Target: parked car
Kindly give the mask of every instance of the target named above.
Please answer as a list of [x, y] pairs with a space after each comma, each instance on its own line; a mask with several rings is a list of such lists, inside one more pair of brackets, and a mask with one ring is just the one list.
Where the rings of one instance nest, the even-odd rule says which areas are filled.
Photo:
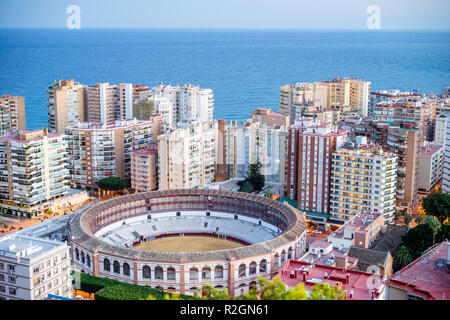
[[313, 233], [318, 234], [322, 234], [322, 231], [318, 230], [314, 230]]

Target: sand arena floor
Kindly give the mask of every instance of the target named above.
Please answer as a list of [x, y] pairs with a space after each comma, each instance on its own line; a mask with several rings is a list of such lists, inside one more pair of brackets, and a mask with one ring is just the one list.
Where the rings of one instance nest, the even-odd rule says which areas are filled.
[[177, 237], [167, 237], [163, 239], [157, 239], [152, 241], [141, 243], [133, 248], [141, 250], [175, 252], [197, 252], [236, 248], [244, 245], [230, 240], [226, 240], [213, 237], [203, 236], [179, 236]]

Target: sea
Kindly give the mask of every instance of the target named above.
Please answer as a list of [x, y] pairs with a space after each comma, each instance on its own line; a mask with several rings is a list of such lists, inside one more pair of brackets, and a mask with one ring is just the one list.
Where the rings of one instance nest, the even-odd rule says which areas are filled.
[[312, 82], [347, 77], [361, 78], [372, 83], [372, 90], [388, 89], [415, 90], [420, 93], [431, 92], [440, 93], [445, 86], [450, 86], [450, 31], [398, 31], [376, 30], [355, 31], [343, 30], [221, 29], [0, 29], [0, 94], [25, 96], [27, 129], [37, 129], [47, 126], [47, 88], [59, 79], [72, 79], [85, 85], [94, 85], [98, 82], [108, 82], [112, 84], [123, 82], [151, 86], [160, 83], [178, 85], [189, 83], [213, 89], [215, 102], [214, 118], [243, 121], [250, 117], [251, 111], [259, 106], [279, 110], [279, 90], [281, 85], [297, 82]]

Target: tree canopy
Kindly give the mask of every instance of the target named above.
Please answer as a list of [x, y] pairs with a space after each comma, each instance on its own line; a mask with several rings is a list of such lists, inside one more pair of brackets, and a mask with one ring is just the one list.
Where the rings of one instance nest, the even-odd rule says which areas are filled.
[[[265, 177], [262, 173], [262, 164], [259, 160], [255, 163], [251, 164], [250, 163], [248, 169], [247, 178], [243, 180], [238, 182], [238, 184], [241, 188], [240, 189], [240, 191], [252, 193], [254, 191], [261, 191], [264, 186], [265, 181]], [[248, 185], [249, 183], [252, 188], [251, 192]], [[245, 190], [244, 189], [244, 185], [246, 185]]]
[[448, 220], [450, 212], [450, 194], [441, 192], [438, 192], [423, 199], [422, 206], [427, 216], [431, 215], [437, 218], [441, 224], [448, 223]]
[[[332, 287], [327, 283], [319, 284], [315, 285], [309, 293], [306, 290], [303, 283], [301, 283], [297, 286], [292, 288], [287, 287], [278, 276], [270, 281], [260, 276], [258, 280], [259, 288], [259, 292], [256, 286], [249, 290], [249, 292], [233, 299], [238, 300], [344, 300], [346, 295], [342, 289], [337, 287]], [[226, 288], [219, 290], [206, 285], [204, 285], [201, 291], [199, 290], [195, 291], [194, 299], [203, 300], [231, 300], [231, 299]]]
[[101, 179], [97, 183], [98, 187], [101, 189], [109, 191], [118, 191], [126, 189], [128, 185], [128, 181], [126, 179], [122, 179], [118, 177], [112, 176]]

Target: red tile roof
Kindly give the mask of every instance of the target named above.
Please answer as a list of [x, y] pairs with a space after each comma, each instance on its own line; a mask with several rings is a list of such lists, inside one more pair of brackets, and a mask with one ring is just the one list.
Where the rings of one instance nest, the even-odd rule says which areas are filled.
[[428, 299], [433, 300], [450, 300], [450, 270], [447, 264], [447, 252], [449, 244], [448, 239], [430, 250], [414, 261], [393, 275], [387, 282], [388, 285], [406, 290], [408, 293]]

